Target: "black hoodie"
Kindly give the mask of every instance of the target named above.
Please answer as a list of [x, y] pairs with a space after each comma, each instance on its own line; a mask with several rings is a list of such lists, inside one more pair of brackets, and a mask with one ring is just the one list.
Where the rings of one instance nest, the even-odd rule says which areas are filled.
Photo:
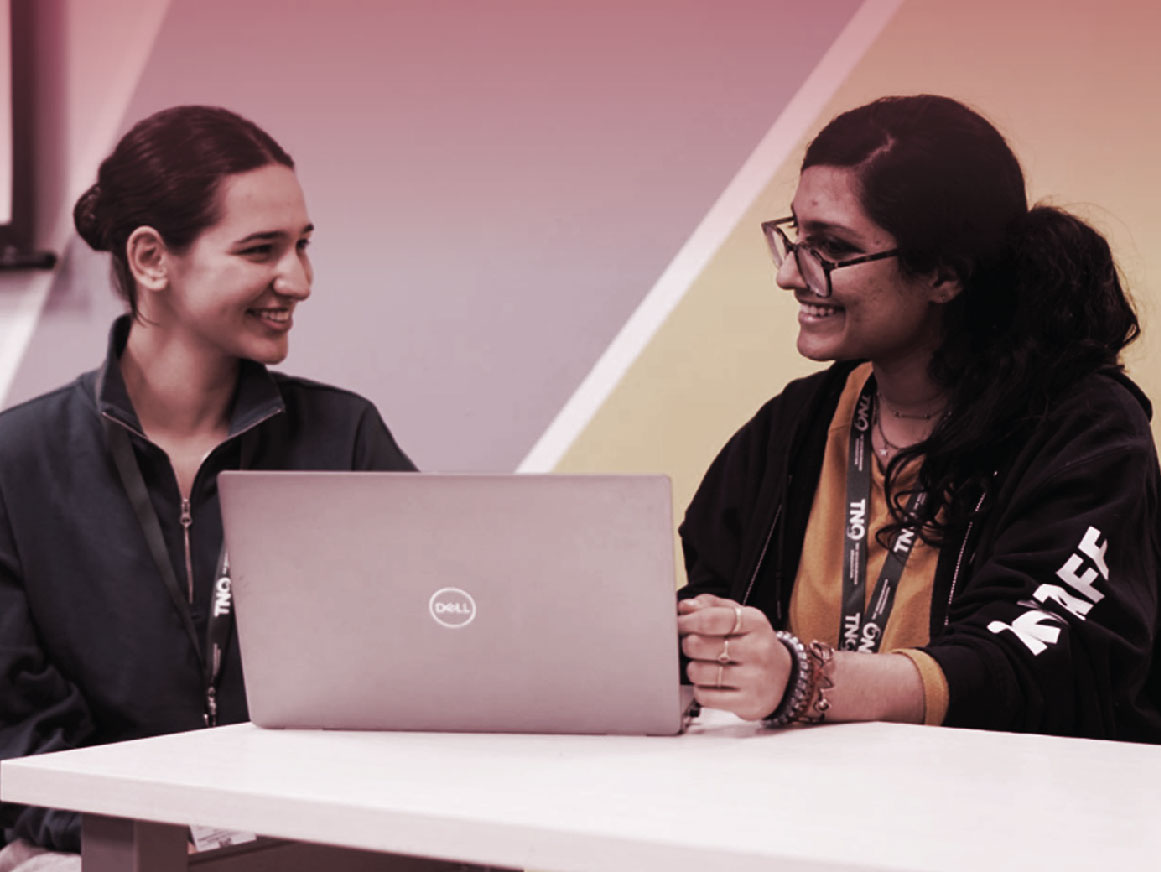
[[[186, 620], [167, 592], [108, 450], [102, 423], [110, 419], [128, 432], [178, 579], [187, 578], [178, 484], [166, 454], [143, 436], [116, 363], [130, 327], [125, 317], [114, 324], [106, 364], [62, 388], [0, 413], [0, 759], [194, 729], [205, 725], [202, 657], [186, 630]], [[190, 552], [194, 581], [194, 603], [187, 609], [198, 639], [204, 639], [212, 585], [222, 540], [216, 473], [239, 466], [242, 433], [252, 446], [250, 468], [333, 470], [413, 470], [372, 404], [351, 392], [270, 372], [256, 363], [244, 361], [231, 411], [230, 437], [204, 460], [190, 495]], [[19, 837], [55, 850], [79, 851], [80, 834], [77, 814], [2, 804], [0, 818], [7, 840]], [[238, 647], [233, 641], [226, 647], [218, 698], [220, 723], [245, 721], [247, 713]]]
[[[1161, 742], [1161, 512], [1158, 505], [1161, 474], [1149, 424], [1149, 401], [1119, 369], [1110, 367], [1083, 379], [1056, 405], [992, 481], [965, 533], [942, 544], [934, 582], [929, 643], [923, 648], [941, 667], [949, 684], [948, 726]], [[788, 385], [735, 434], [713, 462], [692, 501], [680, 529], [689, 583], [679, 594], [684, 598], [707, 592], [760, 607], [775, 628], [783, 628], [833, 412], [853, 363], [842, 363]]]

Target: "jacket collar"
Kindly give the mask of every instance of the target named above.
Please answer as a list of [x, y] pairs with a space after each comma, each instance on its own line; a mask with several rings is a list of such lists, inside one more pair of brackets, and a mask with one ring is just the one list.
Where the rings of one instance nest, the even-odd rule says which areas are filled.
[[[115, 320], [109, 332], [106, 358], [98, 373], [96, 385], [96, 400], [99, 413], [109, 417], [143, 436], [143, 430], [126, 388], [119, 363], [127, 341], [133, 318], [132, 314], [125, 314]], [[268, 418], [285, 410], [282, 396], [272, 375], [264, 365], [250, 360], [241, 360], [238, 381], [231, 406], [229, 437], [235, 436]]]
[[1152, 421], [1152, 404], [1140, 387], [1128, 376], [1122, 365], [1108, 365], [1099, 370], [1099, 372], [1113, 379], [1126, 388], [1143, 409], [1147, 418]]

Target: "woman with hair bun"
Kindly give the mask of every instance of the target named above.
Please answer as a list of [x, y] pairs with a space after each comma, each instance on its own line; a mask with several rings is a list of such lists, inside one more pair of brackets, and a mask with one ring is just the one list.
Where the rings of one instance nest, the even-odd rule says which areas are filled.
[[[240, 661], [229, 615], [213, 615], [210, 590], [224, 563], [216, 478], [225, 469], [412, 470], [372, 403], [350, 392], [269, 371], [285, 358], [297, 307], [310, 296], [313, 275], [307, 251], [313, 229], [291, 158], [275, 140], [251, 122], [219, 107], [181, 106], [156, 113], [131, 128], [101, 165], [96, 184], [79, 199], [74, 210], [76, 229], [93, 249], [110, 252], [115, 285], [130, 311], [112, 325], [105, 364], [66, 386], [0, 414], [0, 758], [12, 757], [243, 721], [247, 716]], [[79, 868], [80, 828], [76, 813], [5, 805], [1, 809], [0, 868]]]
[[733, 437], [711, 465], [680, 527], [689, 582], [681, 593], [679, 624], [688, 675], [700, 703], [777, 727], [826, 721], [885, 720], [1152, 742], [1161, 741], [1159, 473], [1147, 399], [1125, 374], [1119, 356], [1140, 330], [1106, 241], [1086, 223], [1057, 208], [1027, 205], [1023, 173], [1001, 134], [978, 113], [945, 96], [887, 97], [834, 118], [808, 146], [789, 217], [762, 224], [783, 286], [798, 300], [798, 351], [812, 360], [835, 362], [826, 370], [791, 383]]

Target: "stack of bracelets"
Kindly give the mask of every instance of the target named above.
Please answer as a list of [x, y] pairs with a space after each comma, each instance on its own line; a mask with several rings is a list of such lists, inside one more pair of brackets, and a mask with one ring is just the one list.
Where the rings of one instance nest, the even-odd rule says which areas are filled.
[[784, 694], [779, 704], [770, 716], [764, 719], [764, 724], [769, 727], [782, 727], [792, 724], [815, 724], [823, 722], [830, 705], [825, 692], [834, 687], [832, 675], [833, 665], [833, 649], [828, 645], [816, 640], [806, 645], [794, 634], [784, 631], [777, 631], [776, 636], [791, 654], [791, 668]]

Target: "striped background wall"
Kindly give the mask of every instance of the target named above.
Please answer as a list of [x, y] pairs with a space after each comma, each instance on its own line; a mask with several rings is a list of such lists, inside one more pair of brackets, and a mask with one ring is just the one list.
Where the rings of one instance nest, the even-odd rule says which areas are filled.
[[560, 471], [643, 470], [667, 472], [674, 476], [676, 509], [682, 510], [707, 465], [730, 434], [790, 379], [817, 367], [795, 354], [796, 306], [791, 295], [778, 289], [758, 223], [787, 213], [805, 143], [834, 114], [888, 93], [939, 92], [962, 99], [987, 114], [1002, 130], [1024, 163], [1032, 200], [1046, 199], [1079, 213], [1109, 237], [1144, 321], [1144, 338], [1129, 349], [1129, 370], [1155, 402], [1161, 403], [1161, 217], [1154, 201], [1161, 192], [1161, 164], [1155, 156], [1161, 137], [1161, 57], [1154, 42], [1161, 31], [1161, 7], [1149, 3], [1075, 1], [1031, 3], [912, 0], [895, 4], [865, 4], [863, 12], [896, 4], [897, 9], [839, 81], [812, 94], [811, 119], [797, 134], [789, 159], [774, 167], [751, 189], [748, 206], [705, 266], [685, 287], [682, 296], [589, 419], [553, 444], [562, 453], [553, 466]]
[[[351, 387], [374, 400], [415, 461], [427, 469], [511, 470], [517, 467], [843, 28], [859, 3], [836, 0], [810, 16], [794, 16], [795, 2], [672, 0], [312, 0], [173, 0], [167, 5], [124, 109], [122, 127], [165, 105], [195, 102], [223, 104], [259, 121], [294, 154], [317, 232], [311, 247], [317, 273], [314, 294], [297, 317], [286, 370]], [[7, 394], [12, 403], [66, 380], [100, 356], [105, 328], [117, 305], [107, 289], [105, 259], [72, 244]]]
[[297, 320], [287, 370], [353, 388], [374, 399], [408, 451], [424, 468], [455, 470], [661, 471], [673, 475], [679, 512], [722, 441], [787, 380], [814, 367], [794, 354], [795, 306], [776, 286], [757, 222], [787, 211], [803, 143], [832, 114], [885, 93], [939, 92], [964, 99], [996, 121], [1024, 161], [1033, 195], [1075, 209], [1109, 235], [1142, 310], [1147, 336], [1130, 355], [1131, 372], [1160, 401], [1158, 287], [1161, 282], [1161, 167], [1154, 156], [1161, 128], [1161, 62], [1154, 44], [1161, 17], [1154, 4], [1065, 0], [1052, 3], [940, 0], [839, 0], [810, 4], [780, 0], [485, 0], [313, 0], [289, 5], [275, 0], [41, 0], [45, 147], [42, 236], [67, 254], [56, 275], [0, 278], [0, 388], [7, 406], [54, 386], [96, 363], [117, 304], [108, 288], [106, 264], [68, 236], [67, 212], [120, 131], [157, 107], [183, 102], [221, 103], [259, 120], [295, 155], [317, 231], [315, 292]]

